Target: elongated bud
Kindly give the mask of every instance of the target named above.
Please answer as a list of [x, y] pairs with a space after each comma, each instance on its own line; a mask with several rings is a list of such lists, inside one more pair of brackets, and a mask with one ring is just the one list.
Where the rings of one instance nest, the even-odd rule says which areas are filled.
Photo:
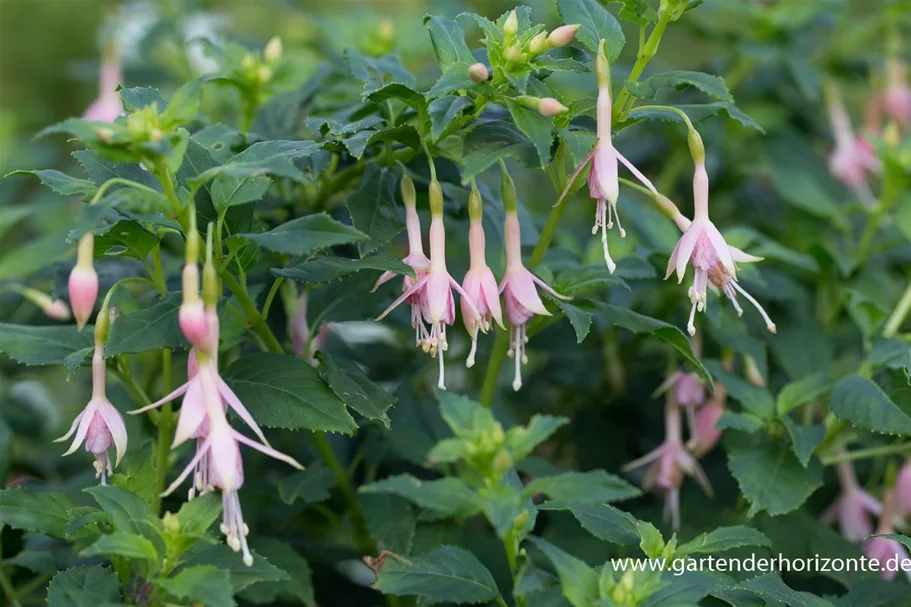
[[94, 235], [89, 231], [80, 240], [77, 251], [77, 262], [70, 274], [68, 283], [70, 302], [79, 330], [83, 328], [92, 314], [98, 294], [98, 277], [93, 265], [94, 245]]
[[415, 207], [416, 203], [416, 193], [413, 180], [406, 174], [402, 178], [400, 184], [400, 190], [403, 201], [406, 207]]
[[243, 57], [242, 62], [242, 67], [248, 72], [252, 73], [256, 69], [257, 63], [257, 59], [252, 53], [248, 53]]
[[47, 294], [32, 288], [27, 288], [22, 290], [22, 295], [29, 301], [38, 307], [49, 317], [58, 320], [66, 321], [70, 319], [70, 313], [69, 308], [63, 300], [54, 300]]
[[112, 311], [109, 307], [108, 296], [103, 305], [96, 318], [94, 333], [94, 341], [96, 347], [103, 347], [107, 339], [112, 321], [116, 318], [117, 314], [116, 310]]
[[505, 55], [508, 62], [513, 63], [517, 63], [521, 61], [523, 55], [521, 46], [517, 43], [508, 48]]
[[540, 99], [538, 110], [541, 115], [547, 117], [553, 117], [568, 111], [568, 108], [555, 99], [553, 98], [548, 97]]
[[516, 11], [512, 10], [509, 14], [504, 23], [503, 29], [504, 37], [507, 42], [511, 41], [516, 36], [518, 29], [518, 20]]
[[596, 76], [599, 87], [610, 88], [610, 68], [606, 51], [606, 41], [601, 39], [596, 60]]
[[198, 263], [199, 255], [199, 242], [200, 240], [197, 227], [197, 220], [194, 206], [191, 206], [189, 216], [189, 225], [187, 230], [185, 248], [185, 258], [187, 264], [194, 264]]
[[264, 58], [267, 63], [274, 64], [279, 61], [283, 53], [283, 46], [280, 37], [274, 36], [268, 42], [264, 49]]
[[502, 167], [501, 188], [501, 194], [504, 204], [505, 211], [517, 211], [517, 196], [514, 183], [504, 166]]
[[689, 128], [688, 133], [688, 143], [691, 155], [695, 164], [699, 165], [705, 163], [705, 154], [704, 145], [701, 136], [695, 128]]
[[472, 222], [481, 221], [483, 216], [483, 203], [481, 195], [475, 183], [473, 183], [468, 202], [469, 217]]
[[203, 299], [206, 306], [216, 306], [220, 293], [219, 281], [213, 259], [213, 251], [214, 247], [213, 240], [213, 235], [214, 225], [210, 222], [207, 229], [206, 250], [206, 259], [203, 271]]
[[440, 183], [434, 178], [432, 178], [428, 189], [429, 203], [432, 217], [441, 216], [443, 212], [443, 203], [444, 201], [443, 194]]
[[528, 44], [528, 51], [534, 55], [540, 55], [550, 50], [551, 46], [548, 40], [547, 33], [545, 32], [541, 32], [534, 36]]
[[483, 63], [478, 62], [471, 65], [468, 69], [468, 73], [471, 80], [476, 83], [479, 83], [487, 81], [489, 77], [489, 71]]
[[565, 25], [558, 28], [551, 32], [547, 39], [550, 44], [554, 47], [561, 47], [570, 43], [574, 38], [576, 33], [580, 28], [582, 24], [573, 24], [571, 25]]

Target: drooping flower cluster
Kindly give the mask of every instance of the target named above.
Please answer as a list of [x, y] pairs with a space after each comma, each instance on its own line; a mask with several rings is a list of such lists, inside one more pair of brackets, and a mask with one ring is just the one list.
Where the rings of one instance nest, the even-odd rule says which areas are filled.
[[[429, 196], [431, 213], [430, 240], [431, 257], [427, 259], [422, 250], [420, 221], [414, 206], [414, 184], [407, 176], [403, 179], [402, 192], [406, 208], [406, 225], [409, 243], [409, 253], [404, 260], [415, 271], [415, 277], [405, 276], [403, 292], [376, 320], [380, 320], [405, 301], [411, 305], [411, 320], [416, 336], [416, 345], [439, 360], [439, 387], [445, 390], [445, 370], [443, 354], [449, 347], [445, 328], [455, 322], [455, 305], [452, 288], [458, 292], [465, 326], [472, 340], [471, 350], [466, 361], [468, 368], [475, 364], [478, 332], [488, 332], [492, 320], [502, 327], [503, 307], [510, 324], [510, 356], [515, 356], [516, 368], [513, 386], [516, 391], [521, 388], [521, 365], [528, 361], [525, 352], [527, 322], [535, 315], [550, 315], [537, 293], [535, 283], [557, 297], [563, 297], [525, 268], [521, 259], [521, 244], [514, 184], [504, 168], [503, 175], [503, 198], [506, 211], [504, 228], [506, 252], [506, 269], [499, 287], [485, 257], [485, 239], [482, 223], [483, 207], [480, 193], [474, 185], [469, 198], [469, 212], [471, 223], [469, 234], [471, 264], [460, 286], [448, 273], [445, 258], [445, 231], [443, 223], [443, 193], [438, 181], [434, 177], [430, 183]], [[377, 282], [377, 286], [392, 278], [392, 273], [384, 273]], [[504, 299], [502, 309], [499, 298], [501, 293]]]

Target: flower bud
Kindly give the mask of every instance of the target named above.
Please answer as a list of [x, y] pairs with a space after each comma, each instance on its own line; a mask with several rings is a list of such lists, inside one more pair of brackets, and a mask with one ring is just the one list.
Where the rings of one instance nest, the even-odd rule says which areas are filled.
[[213, 260], [213, 252], [214, 248], [213, 239], [213, 224], [209, 223], [207, 232], [206, 249], [206, 260], [203, 269], [203, 300], [206, 306], [215, 306], [220, 296], [220, 288], [218, 276]]
[[512, 10], [509, 14], [504, 23], [503, 30], [505, 40], [508, 42], [517, 34], [518, 28], [518, 19], [516, 11]]
[[273, 75], [273, 70], [269, 66], [265, 65], [260, 65], [257, 70], [257, 77], [258, 81], [262, 84], [266, 84], [272, 79]]
[[573, 40], [576, 33], [580, 28], [582, 24], [573, 24], [571, 25], [565, 25], [558, 28], [551, 32], [547, 39], [549, 43], [552, 47], [561, 47], [567, 45]]
[[68, 321], [71, 317], [70, 310], [65, 301], [58, 299], [53, 301], [47, 306], [42, 309], [48, 317], [62, 321]]
[[504, 167], [502, 171], [501, 184], [501, 194], [505, 210], [516, 212], [517, 210], [517, 196], [513, 180]]
[[283, 45], [280, 37], [274, 36], [268, 42], [264, 49], [264, 58], [267, 63], [274, 64], [279, 61], [283, 53]]
[[554, 98], [547, 97], [541, 99], [538, 107], [538, 111], [542, 116], [551, 117], [561, 114], [567, 111], [569, 109]]
[[471, 80], [476, 83], [479, 83], [487, 81], [489, 77], [489, 72], [486, 66], [482, 63], [479, 62], [471, 65], [468, 69], [468, 73]]
[[705, 151], [703, 142], [701, 136], [695, 128], [689, 128], [687, 139], [691, 155], [695, 164], [704, 164], [705, 160]]
[[596, 59], [596, 75], [598, 86], [601, 88], [610, 88], [610, 69], [606, 51], [606, 41], [601, 39]]
[[402, 177], [400, 184], [400, 190], [403, 201], [406, 207], [415, 207], [416, 203], [416, 193], [413, 180], [407, 174]]
[[481, 195], [476, 185], [473, 182], [468, 201], [468, 205], [469, 217], [472, 222], [481, 221], [483, 216], [483, 203]]
[[528, 45], [529, 52], [533, 55], [539, 55], [548, 51], [551, 47], [547, 37], [547, 33], [542, 31], [532, 38]]
[[80, 240], [77, 253], [77, 262], [70, 274], [68, 284], [70, 302], [79, 330], [84, 327], [91, 315], [97, 298], [99, 286], [98, 277], [93, 265], [94, 245], [94, 235], [89, 231]]
[[508, 62], [513, 63], [517, 63], [521, 61], [523, 53], [521, 47], [516, 43], [509, 47], [506, 52], [505, 56]]

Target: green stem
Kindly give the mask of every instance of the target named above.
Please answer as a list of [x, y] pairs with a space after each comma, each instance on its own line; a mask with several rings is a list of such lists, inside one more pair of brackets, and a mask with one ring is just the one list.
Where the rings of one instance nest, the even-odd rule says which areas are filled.
[[836, 454], [832, 456], [823, 458], [823, 464], [830, 465], [845, 461], [853, 461], [903, 453], [911, 452], [911, 442], [904, 442], [902, 443], [885, 445]]
[[276, 277], [270, 290], [265, 301], [262, 312], [262, 317], [267, 317], [275, 296], [284, 280], [283, 277]]
[[0, 567], [0, 585], [9, 602], [8, 604], [14, 607], [22, 607], [18, 600], [16, 592], [10, 580], [6, 567]]
[[179, 221], [182, 213], [183, 207], [177, 194], [174, 184], [173, 176], [170, 170], [167, 166], [162, 166], [156, 175], [161, 185], [175, 217]]
[[320, 457], [333, 473], [338, 483], [338, 487], [346, 504], [352, 522], [354, 537], [360, 551], [366, 555], [377, 555], [377, 547], [368, 530], [363, 512], [357, 500], [356, 492], [346, 471], [340, 463], [323, 432], [313, 432], [312, 439]]
[[883, 332], [883, 336], [889, 338], [894, 336], [898, 331], [911, 309], [911, 282], [908, 283], [897, 305], [889, 317], [885, 325]]
[[[161, 494], [164, 490], [168, 467], [168, 458], [172, 441], [171, 436], [174, 429], [172, 403], [168, 402], [162, 405], [158, 423], [158, 431], [155, 460], [155, 471], [156, 475], [155, 488], [152, 505], [153, 512], [158, 513], [161, 505]], [[162, 352], [162, 392], [166, 394], [170, 393], [172, 386], [172, 351], [165, 348]]]
[[284, 349], [269, 327], [251, 299], [245, 287], [227, 271], [224, 270], [219, 272], [219, 276], [238, 301], [247, 317], [253, 331], [259, 336], [270, 351], [281, 353]]
[[[670, 11], [663, 10], [659, 12], [659, 19], [649, 36], [644, 46], [638, 55], [637, 60], [633, 66], [627, 79], [628, 82], [636, 82], [643, 72], [646, 66], [656, 53], [662, 36], [671, 20]], [[625, 118], [624, 108], [631, 98], [631, 94], [625, 85], [612, 106], [612, 113], [615, 119], [620, 120]]]

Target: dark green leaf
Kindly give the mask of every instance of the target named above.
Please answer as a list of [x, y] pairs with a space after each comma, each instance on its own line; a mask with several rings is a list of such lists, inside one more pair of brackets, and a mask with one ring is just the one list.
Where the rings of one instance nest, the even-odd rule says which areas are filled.
[[322, 249], [327, 249], [333, 246], [362, 242], [369, 238], [366, 234], [333, 219], [326, 213], [317, 213], [298, 218], [282, 224], [267, 232], [255, 234], [251, 233], [240, 234], [237, 236], [251, 241], [271, 251], [306, 256]]
[[606, 41], [608, 59], [611, 65], [616, 61], [625, 43], [625, 38], [619, 23], [607, 9], [595, 0], [558, 0], [557, 4], [563, 23], [568, 25], [577, 24], [582, 25], [575, 37], [592, 52], [597, 53], [601, 38]]
[[429, 106], [428, 110], [431, 121], [431, 135], [433, 140], [439, 139], [447, 128], [461, 115], [464, 110], [473, 105], [469, 96], [445, 96], [433, 101]]
[[359, 491], [366, 493], [390, 493], [401, 496], [422, 507], [430, 509], [445, 515], [459, 517], [468, 517], [478, 512], [481, 508], [479, 497], [473, 490], [459, 480], [452, 477], [429, 481], [420, 480], [408, 474], [401, 474], [362, 486]]
[[692, 540], [678, 547], [674, 553], [674, 558], [682, 558], [687, 555], [698, 554], [709, 554], [721, 552], [744, 546], [771, 546], [771, 541], [762, 533], [751, 527], [739, 525], [738, 526], [720, 527], [710, 532], [701, 534]]
[[235, 603], [232, 597], [234, 593], [229, 572], [210, 565], [201, 565], [182, 569], [177, 575], [167, 579], [160, 579], [155, 582], [157, 586], [173, 596], [211, 607], [233, 607]]
[[0, 323], [0, 349], [16, 361], [26, 365], [40, 365], [63, 364], [69, 356], [92, 346], [92, 327], [87, 327], [80, 333], [75, 325], [65, 326], [31, 326]]
[[443, 73], [452, 65], [456, 63], [474, 63], [474, 59], [465, 41], [463, 32], [456, 21], [442, 17], [426, 15], [424, 19], [424, 25], [428, 29], [440, 69]]
[[[314, 141], [265, 141], [255, 143], [245, 150], [229, 159], [225, 164], [207, 170], [189, 181], [199, 184], [203, 184], [219, 176], [247, 178], [268, 175], [279, 176], [302, 182], [307, 181], [307, 176], [292, 162], [296, 159], [309, 157], [321, 149], [321, 144]], [[227, 187], [226, 191], [234, 188]]]
[[776, 573], [767, 573], [737, 584], [736, 588], [748, 591], [765, 599], [779, 602], [792, 607], [833, 607], [831, 602], [822, 598], [814, 596], [809, 593], [796, 591], [787, 586]]
[[584, 562], [567, 553], [561, 549], [541, 538], [532, 536], [528, 539], [547, 556], [553, 565], [558, 575], [563, 594], [568, 601], [575, 607], [591, 607], [599, 596], [598, 585], [598, 577], [595, 571]]
[[361, 232], [369, 235], [370, 241], [358, 245], [361, 257], [375, 250], [390, 241], [402, 230], [403, 224], [396, 216], [395, 209], [396, 193], [401, 175], [397, 170], [379, 167], [375, 164], [370, 164], [364, 174], [356, 191], [347, 198], [347, 205], [354, 227]]
[[289, 573], [291, 579], [280, 581], [264, 581], [255, 583], [244, 590], [241, 596], [245, 600], [257, 604], [272, 604], [280, 597], [293, 597], [309, 607], [315, 607], [312, 572], [308, 562], [295, 550], [287, 543], [268, 537], [255, 537], [250, 539], [251, 547], [277, 567]]
[[791, 445], [794, 452], [801, 464], [805, 467], [809, 465], [810, 459], [814, 451], [823, 441], [826, 434], [826, 430], [825, 426], [821, 424], [805, 425], [798, 424], [789, 417], [786, 416], [781, 418], [788, 432], [791, 439]]
[[387, 410], [395, 404], [396, 398], [388, 393], [368, 378], [364, 374], [355, 364], [345, 361], [337, 362], [327, 353], [323, 353], [319, 356], [322, 363], [319, 368], [319, 373], [328, 384], [334, 393], [350, 408], [372, 421], [380, 421], [388, 430], [389, 424]]
[[369, 270], [388, 271], [400, 274], [413, 276], [414, 273], [410, 266], [400, 261], [381, 254], [377, 254], [361, 259], [353, 259], [340, 257], [320, 256], [298, 262], [291, 266], [279, 269], [273, 268], [273, 274], [294, 280], [303, 283], [323, 283], [339, 280], [361, 270]]
[[541, 167], [545, 166], [551, 160], [551, 147], [553, 140], [553, 124], [552, 119], [541, 115], [537, 111], [519, 104], [511, 99], [507, 99], [507, 106], [516, 126], [525, 134], [534, 145], [539, 157]]
[[61, 493], [40, 492], [23, 489], [7, 489], [0, 492], [0, 523], [16, 529], [22, 529], [39, 533], [60, 539], [67, 538], [67, 527], [71, 510], [76, 508], [76, 504], [68, 497]]
[[482, 603], [490, 601], [500, 596], [496, 584], [491, 574], [472, 553], [452, 546], [442, 546], [431, 552], [413, 558], [409, 561], [389, 558], [381, 570], [375, 587], [383, 593], [397, 595], [414, 595], [437, 601], [460, 603]]
[[545, 493], [553, 499], [571, 503], [601, 503], [629, 499], [641, 495], [640, 491], [622, 479], [610, 474], [603, 470], [595, 470], [586, 472], [568, 472], [552, 476], [535, 478], [526, 488], [525, 492], [530, 495], [537, 493]]
[[182, 299], [181, 293], [172, 293], [164, 296], [158, 296], [152, 305], [139, 311], [119, 316], [112, 326], [110, 336], [105, 348], [105, 356], [110, 357], [122, 354], [129, 354], [165, 348], [173, 349], [189, 347], [180, 329], [178, 315]]
[[538, 508], [542, 510], [568, 510], [588, 532], [599, 539], [619, 545], [635, 545], [639, 543], [640, 539], [635, 520], [632, 516], [608, 504], [580, 504], [554, 500], [545, 503]]
[[678, 90], [691, 86], [714, 98], [724, 102], [733, 103], [734, 99], [728, 90], [723, 78], [702, 72], [686, 71], [681, 70], [665, 72], [653, 75], [638, 83], [628, 82], [627, 87], [635, 96], [653, 100], [662, 90], [673, 89]]
[[47, 598], [47, 605], [55, 607], [102, 607], [106, 605], [117, 604], [121, 593], [121, 587], [117, 577], [113, 571], [99, 565], [74, 567], [58, 573], [51, 581], [48, 587]]
[[581, 344], [590, 331], [592, 320], [592, 314], [574, 305], [562, 300], [556, 298], [552, 298], [570, 322], [576, 334], [577, 342]]
[[216, 544], [204, 548], [200, 551], [190, 555], [183, 570], [204, 565], [210, 565], [219, 570], [226, 571], [230, 574], [230, 583], [235, 593], [240, 592], [252, 584], [265, 581], [278, 581], [291, 579], [289, 574], [273, 565], [269, 561], [254, 550], [251, 550], [254, 560], [251, 566], [245, 565], [240, 554], [233, 551], [225, 544]]
[[51, 169], [45, 170], [21, 170], [15, 171], [7, 175], [25, 175], [30, 174], [39, 178], [42, 184], [46, 185], [54, 192], [63, 196], [68, 196], [79, 195], [85, 197], [89, 197], [93, 195], [97, 188], [91, 181], [83, 179], [79, 179], [57, 170]]
[[336, 485], [337, 479], [330, 469], [317, 462], [311, 465], [307, 469], [285, 477], [279, 482], [278, 489], [280, 498], [289, 505], [299, 498], [305, 503], [315, 503], [326, 500], [330, 497], [329, 491]]
[[851, 374], [838, 381], [832, 389], [830, 407], [832, 412], [841, 419], [861, 428], [884, 434], [903, 435], [911, 435], [911, 417], [895, 403], [873, 382], [859, 375]]

